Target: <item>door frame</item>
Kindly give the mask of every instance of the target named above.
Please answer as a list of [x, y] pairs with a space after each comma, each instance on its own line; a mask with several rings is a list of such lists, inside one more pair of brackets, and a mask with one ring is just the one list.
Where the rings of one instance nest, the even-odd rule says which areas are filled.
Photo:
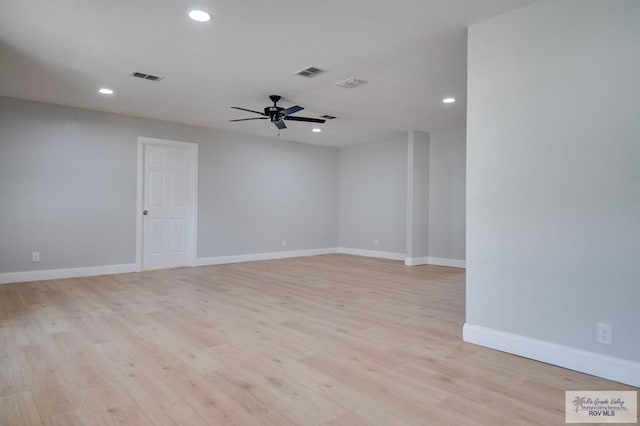
[[198, 144], [194, 143], [176, 141], [139, 136], [137, 140], [137, 182], [136, 205], [136, 246], [135, 259], [136, 271], [139, 272], [143, 270], [144, 266], [143, 262], [144, 256], [143, 230], [144, 230], [143, 222], [144, 196], [144, 149], [146, 145], [152, 145], [188, 149], [193, 157], [193, 174], [192, 178], [194, 197], [193, 213], [190, 220], [193, 220], [192, 235], [189, 236], [192, 245], [191, 250], [191, 257], [188, 261], [188, 266], [196, 266], [197, 252], [198, 218]]

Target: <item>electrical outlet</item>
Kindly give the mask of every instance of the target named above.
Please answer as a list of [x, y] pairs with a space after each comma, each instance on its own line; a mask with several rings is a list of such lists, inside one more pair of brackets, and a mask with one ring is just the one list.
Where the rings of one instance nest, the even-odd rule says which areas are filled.
[[281, 247], [285, 247], [287, 246], [287, 242], [286, 240], [282, 240], [281, 245], [283, 246]]
[[32, 262], [35, 263], [40, 262], [40, 252], [35, 251], [33, 252], [32, 253]]
[[380, 240], [376, 239], [374, 241], [374, 246], [379, 246], [379, 241]]
[[607, 323], [603, 323], [597, 322], [596, 340], [599, 344], [612, 345], [612, 325]]

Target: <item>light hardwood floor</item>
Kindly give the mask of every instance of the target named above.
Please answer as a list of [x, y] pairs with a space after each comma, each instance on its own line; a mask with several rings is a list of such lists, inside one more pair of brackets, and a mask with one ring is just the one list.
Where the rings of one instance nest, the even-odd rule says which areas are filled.
[[0, 286], [0, 425], [234, 425], [369, 425], [564, 424], [564, 390], [634, 389], [619, 384], [461, 342], [461, 331], [464, 320], [464, 270], [434, 266], [406, 267], [400, 262], [340, 255], [325, 256], [7, 285]]

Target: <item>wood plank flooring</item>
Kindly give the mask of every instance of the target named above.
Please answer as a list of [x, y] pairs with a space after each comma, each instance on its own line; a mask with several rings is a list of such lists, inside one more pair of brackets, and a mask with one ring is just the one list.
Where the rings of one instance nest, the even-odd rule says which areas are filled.
[[18, 284], [0, 286], [0, 425], [406, 425], [473, 425], [564, 424], [564, 391], [592, 389], [634, 390], [634, 388], [461, 342], [461, 331], [464, 320], [464, 270], [434, 266], [406, 267], [400, 262], [341, 255], [313, 257]]

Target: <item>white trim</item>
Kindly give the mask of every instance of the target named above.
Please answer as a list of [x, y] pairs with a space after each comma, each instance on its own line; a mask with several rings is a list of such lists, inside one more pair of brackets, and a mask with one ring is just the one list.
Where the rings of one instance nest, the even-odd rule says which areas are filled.
[[144, 145], [149, 144], [190, 149], [193, 154], [193, 173], [194, 197], [193, 212], [192, 216], [193, 220], [193, 233], [192, 237], [191, 258], [189, 261], [189, 266], [197, 266], [198, 226], [198, 143], [183, 142], [139, 136], [137, 142], [137, 172], [136, 215], [136, 240], [135, 263], [138, 272], [143, 270], [143, 228], [142, 215], [143, 207], [144, 175]]
[[445, 266], [449, 267], [462, 268], [466, 268], [466, 261], [463, 259], [453, 259], [447, 258], [431, 257], [427, 257], [427, 263], [431, 265]]
[[403, 261], [405, 258], [405, 254], [403, 253], [388, 252], [373, 250], [368, 250], [351, 248], [337, 247], [337, 253], [344, 254], [360, 256], [369, 257], [380, 258], [392, 260], [399, 260]]
[[136, 238], [135, 259], [136, 271], [138, 272], [142, 271], [142, 256], [143, 244], [142, 240], [143, 236], [143, 220], [142, 222], [143, 200], [144, 164], [144, 145], [141, 140], [141, 137], [138, 137], [137, 148], [137, 170], [136, 193]]
[[[433, 264], [445, 266], [462, 267], [455, 264], [463, 261], [452, 259], [430, 258], [405, 258], [405, 254], [401, 253], [388, 252], [340, 247], [341, 248], [328, 248], [284, 251], [203, 258], [197, 258], [193, 266], [202, 266], [267, 260], [333, 254], [343, 254], [394, 260], [404, 260], [406, 266]], [[0, 284], [80, 277], [136, 272], [140, 272], [141, 265], [139, 257], [142, 253], [136, 253], [136, 262], [129, 264], [110, 265], [72, 268], [4, 273], [0, 273]], [[432, 259], [436, 259], [440, 263], [434, 263]]]
[[[401, 253], [345, 248], [322, 248], [318, 249], [294, 250], [287, 251], [226, 256], [203, 258], [197, 258], [194, 266], [202, 266], [279, 259], [334, 254], [344, 254], [395, 260], [405, 260], [405, 255]], [[4, 273], [0, 273], [0, 284], [69, 278], [136, 272], [140, 272], [140, 265], [136, 257], [136, 263], [60, 269]]]
[[117, 264], [115, 265], [109, 265], [85, 267], [45, 270], [28, 271], [4, 273], [0, 273], [0, 284], [16, 283], [25, 282], [47, 280], [105, 275], [124, 273], [137, 272], [137, 264]]
[[204, 266], [225, 264], [279, 259], [311, 256], [331, 254], [335, 254], [339, 251], [335, 248], [323, 248], [321, 249], [293, 250], [287, 251], [250, 254], [200, 258], [199, 257], [196, 261], [197, 266]]
[[429, 264], [428, 257], [410, 258], [408, 257], [404, 259], [404, 262], [406, 266], [416, 266], [425, 265]]
[[460, 268], [466, 268], [466, 264], [465, 260], [442, 258], [433, 257], [429, 257], [409, 258], [408, 257], [404, 259], [406, 267], [407, 266], [434, 265], [441, 266]]
[[554, 365], [589, 374], [637, 387], [640, 387], [640, 363], [596, 353], [515, 334], [481, 326], [465, 323], [463, 330], [463, 341], [472, 343]]

